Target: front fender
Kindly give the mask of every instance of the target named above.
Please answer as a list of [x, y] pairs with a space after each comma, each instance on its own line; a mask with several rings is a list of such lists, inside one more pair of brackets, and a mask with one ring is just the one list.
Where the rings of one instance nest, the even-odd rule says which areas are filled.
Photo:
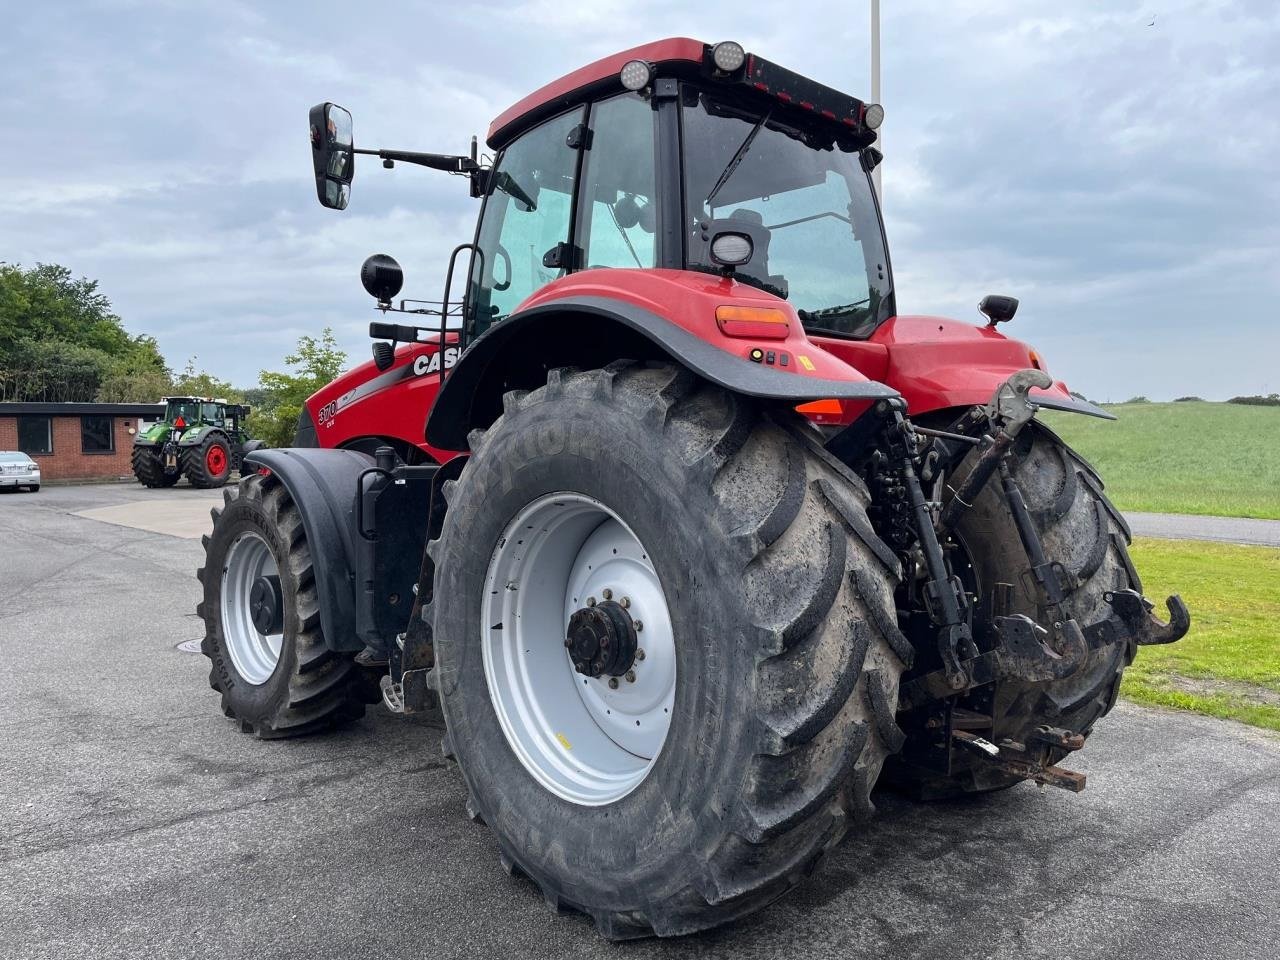
[[365, 646], [357, 631], [355, 570], [360, 569], [360, 551], [367, 546], [356, 534], [357, 491], [360, 474], [375, 464], [372, 457], [355, 451], [308, 448], [256, 449], [245, 458], [246, 470], [267, 469], [283, 483], [300, 513], [314, 567], [317, 596], [323, 634], [330, 649], [341, 651], [359, 651]]
[[[560, 365], [603, 366], [615, 359], [671, 359], [718, 386], [748, 396], [794, 404], [821, 399], [864, 401], [897, 396], [897, 390], [869, 378], [808, 340], [786, 302], [730, 280], [679, 271], [591, 270], [569, 276], [544, 288], [513, 315], [490, 328], [467, 349], [442, 388], [427, 423], [426, 438], [431, 445], [458, 450], [467, 450], [467, 432], [488, 425], [500, 413], [502, 392], [515, 388], [533, 389], [545, 381], [545, 370]], [[739, 303], [782, 308], [793, 316], [786, 340], [760, 341], [725, 337], [715, 325], [716, 305]], [[754, 363], [748, 357], [753, 348], [760, 348], [768, 360]]]

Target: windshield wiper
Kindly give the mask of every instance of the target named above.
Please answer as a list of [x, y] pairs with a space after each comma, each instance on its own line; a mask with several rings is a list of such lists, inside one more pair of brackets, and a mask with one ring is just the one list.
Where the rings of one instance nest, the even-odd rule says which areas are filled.
[[812, 311], [801, 309], [796, 312], [803, 323], [807, 324], [811, 321], [836, 318], [848, 315], [860, 308], [870, 306], [871, 298], [869, 297], [863, 300], [847, 304], [833, 306]]
[[704, 206], [710, 211], [713, 200], [731, 177], [748, 152], [754, 140], [771, 115], [771, 111], [767, 111], [756, 123], [735, 152], [722, 172], [704, 202]]

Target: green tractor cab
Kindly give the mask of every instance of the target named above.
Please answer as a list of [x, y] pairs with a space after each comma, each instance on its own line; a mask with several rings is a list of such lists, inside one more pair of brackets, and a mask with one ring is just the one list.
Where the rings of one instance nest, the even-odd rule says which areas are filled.
[[242, 426], [250, 407], [208, 397], [165, 397], [166, 408], [163, 420], [138, 433], [135, 439], [132, 460], [134, 474], [143, 485], [151, 488], [173, 486], [184, 474], [192, 486], [200, 488], [218, 488], [226, 483], [248, 452], [263, 446], [262, 440], [251, 440]]

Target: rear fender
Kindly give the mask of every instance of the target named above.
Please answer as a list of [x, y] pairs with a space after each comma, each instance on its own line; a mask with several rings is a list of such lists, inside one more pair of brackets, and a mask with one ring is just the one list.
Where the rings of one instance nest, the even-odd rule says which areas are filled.
[[[617, 359], [671, 359], [712, 383], [739, 394], [793, 405], [819, 399], [866, 401], [897, 396], [897, 391], [871, 379], [806, 339], [789, 303], [734, 281], [683, 271], [594, 269], [570, 275], [544, 287], [511, 316], [490, 328], [468, 348], [444, 384], [427, 423], [426, 438], [431, 445], [465, 451], [468, 431], [488, 426], [502, 412], [502, 394], [511, 389], [533, 389], [545, 383], [546, 371], [558, 366], [601, 367]], [[724, 303], [776, 308], [789, 314], [786, 340], [757, 340], [724, 337], [717, 327], [715, 309]], [[763, 360], [754, 363], [748, 356], [758, 347]]]
[[[1006, 337], [995, 329], [936, 317], [908, 316], [891, 318], [866, 341], [847, 341], [830, 338], [814, 338], [823, 349], [898, 390], [907, 402], [909, 414], [914, 417], [949, 408], [962, 408], [989, 403], [996, 389], [1013, 374], [1024, 369], [1046, 369], [1043, 359], [1028, 344]], [[1116, 419], [1113, 415], [1095, 405], [1072, 395], [1064, 382], [1057, 379], [1050, 388], [1031, 390], [1030, 399], [1041, 407], [1070, 411], [1106, 419]]]

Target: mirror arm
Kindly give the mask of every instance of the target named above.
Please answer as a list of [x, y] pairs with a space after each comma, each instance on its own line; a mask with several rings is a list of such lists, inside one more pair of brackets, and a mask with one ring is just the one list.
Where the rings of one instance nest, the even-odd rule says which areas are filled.
[[374, 150], [354, 148], [352, 153], [378, 156], [385, 161], [397, 161], [415, 164], [451, 173], [470, 174], [479, 170], [480, 166], [476, 160], [468, 156], [445, 155], [395, 150]]

